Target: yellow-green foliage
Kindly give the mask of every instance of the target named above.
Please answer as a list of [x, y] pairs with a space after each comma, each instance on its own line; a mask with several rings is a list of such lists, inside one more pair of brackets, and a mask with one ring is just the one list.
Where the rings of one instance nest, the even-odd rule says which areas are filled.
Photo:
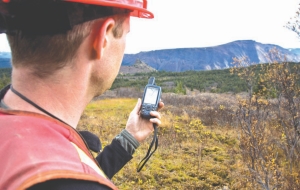
[[[238, 70], [234, 67], [233, 71], [237, 71], [238, 76], [247, 82], [247, 95], [242, 98], [238, 98], [238, 108], [236, 112], [236, 117], [241, 131], [240, 138], [240, 149], [243, 160], [243, 164], [249, 168], [240, 174], [246, 177], [240, 180], [240, 187], [251, 189], [300, 189], [300, 182], [299, 173], [299, 164], [300, 146], [299, 141], [300, 133], [298, 128], [300, 121], [299, 113], [300, 107], [299, 100], [300, 96], [299, 69], [299, 65], [292, 65], [285, 61], [285, 57], [276, 48], [271, 50], [266, 58], [273, 62], [263, 68], [259, 74], [255, 74], [255, 67], [249, 67]], [[247, 57], [243, 57], [234, 59], [237, 67], [244, 65], [251, 65]], [[255, 90], [255, 83], [259, 84]]]
[[[239, 168], [238, 167], [240, 157], [237, 153], [238, 143], [236, 133], [233, 129], [220, 127], [210, 128], [203, 125], [200, 119], [191, 117], [186, 113], [180, 115], [176, 115], [169, 110], [167, 105], [162, 111], [162, 124], [159, 129], [159, 147], [145, 166], [141, 172], [137, 173], [136, 170], [138, 164], [145, 155], [152, 137], [150, 136], [143, 145], [140, 146], [135, 153], [133, 159], [111, 180], [121, 189], [127, 190], [138, 189], [217, 189], [226, 186], [231, 186], [236, 176], [233, 176]], [[88, 130], [96, 134], [100, 137], [102, 144], [106, 145], [124, 128], [129, 114], [134, 107], [137, 101], [136, 99], [107, 99], [92, 102], [89, 104], [83, 115], [78, 128], [80, 130]]]
[[91, 102], [87, 107], [80, 121], [79, 126], [79, 130], [87, 130], [97, 135], [101, 138], [101, 142], [104, 146], [111, 142], [112, 139], [123, 129], [124, 129], [129, 115], [131, 111], [134, 107], [138, 100], [132, 99], [127, 99], [110, 99], [95, 101]]

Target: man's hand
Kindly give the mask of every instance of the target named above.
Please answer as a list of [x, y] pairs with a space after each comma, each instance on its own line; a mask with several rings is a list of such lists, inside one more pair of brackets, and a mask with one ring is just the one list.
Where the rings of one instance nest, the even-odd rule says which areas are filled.
[[[161, 123], [160, 119], [161, 119], [160, 113], [157, 111], [152, 111], [151, 110], [150, 115], [154, 117], [148, 120], [147, 119], [143, 119], [140, 115], [141, 99], [138, 99], [138, 101], [135, 107], [131, 113], [130, 112], [129, 118], [126, 125], [126, 129], [137, 141], [141, 142], [147, 138], [153, 131], [154, 130], [153, 125], [153, 123], [157, 124], [158, 127]], [[158, 110], [162, 109], [164, 107], [164, 103], [162, 102], [160, 102], [158, 108]]]

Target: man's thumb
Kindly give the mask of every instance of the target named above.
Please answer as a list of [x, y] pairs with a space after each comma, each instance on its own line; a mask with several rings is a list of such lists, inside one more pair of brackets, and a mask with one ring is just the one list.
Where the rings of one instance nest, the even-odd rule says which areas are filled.
[[141, 100], [142, 99], [138, 98], [138, 101], [134, 109], [134, 112], [138, 114], [139, 114], [140, 109], [141, 105]]

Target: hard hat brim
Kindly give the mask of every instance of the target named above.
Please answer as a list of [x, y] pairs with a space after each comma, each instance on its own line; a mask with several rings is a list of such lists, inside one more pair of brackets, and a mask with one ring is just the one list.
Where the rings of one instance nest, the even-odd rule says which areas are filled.
[[67, 2], [82, 3], [86, 4], [97, 5], [113, 7], [128, 9], [134, 11], [129, 14], [132, 16], [142, 18], [146, 18], [150, 19], [155, 17], [154, 16], [153, 13], [149, 11], [145, 8], [143, 7], [142, 3], [141, 3], [137, 1], [127, 0], [123, 0], [118, 2], [109, 0], [101, 0], [103, 1], [95, 0], [64, 0]]

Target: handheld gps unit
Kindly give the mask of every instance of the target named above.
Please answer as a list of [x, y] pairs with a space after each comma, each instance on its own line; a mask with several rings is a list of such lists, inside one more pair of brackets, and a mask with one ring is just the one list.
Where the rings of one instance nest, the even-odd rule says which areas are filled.
[[146, 119], [150, 119], [151, 117], [150, 113], [151, 111], [155, 111], [158, 109], [158, 105], [160, 101], [161, 95], [161, 87], [155, 85], [155, 79], [154, 77], [150, 77], [149, 81], [148, 79], [148, 83], [145, 87], [142, 101], [141, 112], [141, 116]]
[[[155, 85], [155, 79], [154, 77], [150, 77], [148, 81], [148, 83], [145, 87], [140, 112], [142, 118], [149, 119], [153, 117], [150, 114], [151, 111], [157, 111], [161, 96], [161, 87]], [[154, 133], [153, 139], [150, 145], [146, 155], [141, 161], [138, 165], [137, 172], [140, 172], [146, 163], [152, 155], [156, 150], [158, 146], [158, 144], [157, 125], [153, 123]], [[153, 146], [154, 144], [154, 150], [151, 152]]]

